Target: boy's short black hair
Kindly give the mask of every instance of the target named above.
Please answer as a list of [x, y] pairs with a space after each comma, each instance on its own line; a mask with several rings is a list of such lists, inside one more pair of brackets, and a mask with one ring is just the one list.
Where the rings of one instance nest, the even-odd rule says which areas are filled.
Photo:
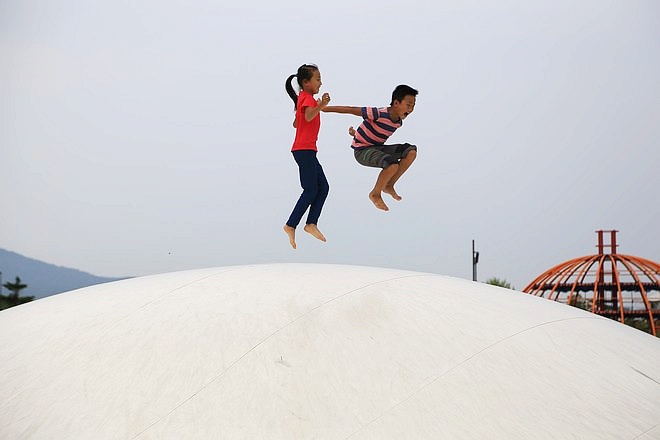
[[407, 85], [397, 85], [392, 94], [392, 99], [390, 105], [393, 105], [394, 101], [396, 100], [400, 102], [405, 98], [403, 97], [410, 95], [416, 98], [418, 91]]

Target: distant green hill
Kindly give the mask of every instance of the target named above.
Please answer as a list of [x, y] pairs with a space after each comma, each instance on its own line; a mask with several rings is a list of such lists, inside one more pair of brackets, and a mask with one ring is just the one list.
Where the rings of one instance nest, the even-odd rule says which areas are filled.
[[[27, 287], [20, 292], [21, 296], [35, 296], [37, 299], [64, 292], [92, 285], [123, 279], [129, 277], [116, 278], [101, 277], [77, 270], [54, 265], [26, 257], [0, 248], [0, 271], [2, 275], [2, 284], [14, 281], [17, 275]], [[9, 292], [3, 288], [2, 291], [5, 295]]]

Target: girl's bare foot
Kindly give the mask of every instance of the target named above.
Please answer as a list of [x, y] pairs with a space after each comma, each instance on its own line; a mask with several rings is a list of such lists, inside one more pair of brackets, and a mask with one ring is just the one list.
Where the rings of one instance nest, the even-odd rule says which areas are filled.
[[283, 228], [284, 232], [288, 235], [290, 243], [294, 250], [295, 248], [296, 250], [295, 235], [295, 228], [293, 228], [285, 224]]
[[393, 186], [386, 186], [382, 191], [392, 196], [395, 200], [399, 201], [402, 199], [396, 192]]
[[305, 231], [312, 235], [316, 238], [321, 241], [326, 242], [326, 239], [318, 228], [316, 224], [313, 224], [309, 223], [311, 224], [306, 224], [304, 227], [304, 231]]
[[369, 197], [372, 202], [379, 209], [386, 211], [390, 210], [389, 209], [383, 200], [379, 193], [377, 193], [373, 192], [369, 194]]

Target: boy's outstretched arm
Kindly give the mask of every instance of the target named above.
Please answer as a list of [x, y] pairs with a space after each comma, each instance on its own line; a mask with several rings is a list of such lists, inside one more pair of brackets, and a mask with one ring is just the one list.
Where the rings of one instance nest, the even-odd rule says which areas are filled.
[[341, 113], [350, 114], [357, 116], [362, 116], [361, 107], [347, 106], [327, 106], [322, 109], [323, 112]]

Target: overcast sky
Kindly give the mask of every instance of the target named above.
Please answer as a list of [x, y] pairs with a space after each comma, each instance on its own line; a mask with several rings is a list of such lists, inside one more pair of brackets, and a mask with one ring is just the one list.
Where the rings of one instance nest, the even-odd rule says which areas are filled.
[[[0, 0], [0, 247], [36, 259], [105, 276], [135, 276], [203, 267], [272, 262], [320, 262], [394, 267], [472, 278], [472, 239], [480, 252], [479, 280], [502, 277], [520, 289], [542, 272], [569, 258], [594, 254], [597, 229], [618, 229], [619, 252], [660, 261], [660, 1], [393, 1], [365, 2], [341, 0], [330, 2], [157, 0], [150, 1]], [[377, 211], [367, 197], [379, 171], [355, 163], [346, 129], [360, 120], [352, 115], [322, 114], [318, 155], [332, 188], [318, 225], [329, 241], [321, 243], [299, 229], [295, 252], [281, 229], [300, 193], [297, 167], [289, 151], [294, 136], [292, 103], [284, 89], [285, 79], [304, 63], [316, 63], [334, 105], [387, 106], [393, 87], [404, 82], [420, 90], [415, 111], [390, 140], [417, 144], [419, 157], [397, 186], [402, 202], [386, 198], [390, 212]]]

